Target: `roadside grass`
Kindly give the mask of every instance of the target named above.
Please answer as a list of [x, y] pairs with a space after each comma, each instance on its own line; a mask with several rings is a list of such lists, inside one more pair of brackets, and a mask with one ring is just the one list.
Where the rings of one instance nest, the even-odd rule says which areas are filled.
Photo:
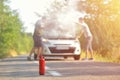
[[[102, 56], [99, 52], [95, 52], [95, 50], [93, 54], [95, 61], [104, 62], [109, 62], [120, 63], [120, 53], [119, 55], [116, 53], [117, 54], [113, 53], [115, 54], [109, 53], [108, 52], [106, 56]], [[83, 50], [81, 53], [81, 59], [85, 57], [85, 52]], [[90, 56], [90, 54], [88, 54], [88, 59]]]
[[19, 55], [23, 55], [28, 53], [27, 52], [23, 52], [25, 51], [19, 53], [14, 50], [10, 50], [8, 53], [0, 54], [0, 59], [6, 58], [9, 57], [15, 57]]

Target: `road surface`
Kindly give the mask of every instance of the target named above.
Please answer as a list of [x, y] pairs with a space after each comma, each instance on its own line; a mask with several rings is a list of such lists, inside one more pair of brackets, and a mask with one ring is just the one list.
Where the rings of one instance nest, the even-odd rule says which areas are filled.
[[39, 72], [38, 61], [27, 61], [25, 55], [21, 55], [23, 56], [20, 56], [12, 58], [8, 58], [0, 60], [0, 80], [120, 80], [120, 64], [112, 63], [108, 63], [92, 61], [74, 61], [74, 60], [70, 58], [65, 60], [61, 58], [57, 59], [51, 59], [47, 58], [46, 61], [46, 70], [45, 75], [39, 75]]

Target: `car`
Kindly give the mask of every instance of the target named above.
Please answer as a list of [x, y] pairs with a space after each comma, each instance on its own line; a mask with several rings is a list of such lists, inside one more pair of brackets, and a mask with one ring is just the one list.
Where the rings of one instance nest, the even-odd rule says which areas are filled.
[[66, 37], [68, 38], [63, 37], [65, 38], [61, 37], [63, 38], [46, 38], [48, 39], [43, 38], [43, 45], [44, 43], [43, 50], [43, 56], [61, 56], [65, 58], [66, 59], [68, 57], [73, 57], [75, 61], [76, 60], [79, 60], [80, 58], [81, 49], [79, 40], [74, 37], [70, 38]]
[[[76, 30], [74, 26], [65, 27], [64, 25], [60, 24], [56, 24], [52, 23], [54, 24], [50, 23], [53, 24], [48, 26], [44, 28], [43, 29], [43, 33], [42, 37], [43, 45], [43, 55], [46, 56], [60, 56], [65, 58], [69, 57], [73, 57], [75, 60], [79, 60], [80, 59], [81, 49], [79, 40], [76, 38]], [[70, 22], [69, 25], [71, 25]]]
[[44, 45], [43, 54], [45, 56], [63, 56], [65, 58], [70, 57], [70, 56], [74, 58], [75, 60], [79, 60], [80, 58], [80, 51], [81, 53], [80, 43], [78, 39], [74, 38], [48, 38], [48, 39], [43, 41]]

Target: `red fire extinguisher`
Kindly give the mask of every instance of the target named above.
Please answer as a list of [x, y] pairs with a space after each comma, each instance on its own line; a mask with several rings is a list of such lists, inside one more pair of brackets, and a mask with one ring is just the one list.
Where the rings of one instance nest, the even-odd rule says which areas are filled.
[[45, 73], [45, 60], [43, 56], [41, 55], [40, 54], [39, 63], [39, 73], [40, 75], [44, 75]]

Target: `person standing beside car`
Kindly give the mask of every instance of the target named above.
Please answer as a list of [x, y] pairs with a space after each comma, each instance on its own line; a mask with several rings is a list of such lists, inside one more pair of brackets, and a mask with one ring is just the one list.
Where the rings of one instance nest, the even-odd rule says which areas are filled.
[[39, 59], [39, 57], [42, 53], [43, 48], [42, 37], [43, 33], [42, 28], [45, 27], [41, 24], [45, 22], [46, 18], [47, 17], [42, 17], [42, 20], [39, 20], [36, 22], [34, 31], [33, 36], [34, 45], [31, 51], [30, 52], [29, 56], [26, 58], [29, 60], [31, 60], [31, 57], [32, 53], [36, 52], [35, 51], [36, 49], [37, 53], [37, 59]]
[[[93, 52], [92, 45], [93, 37], [91, 32], [88, 26], [84, 21], [84, 18], [81, 18], [80, 16], [79, 21], [79, 22], [81, 26], [81, 31], [79, 35], [81, 36], [81, 34], [84, 34], [86, 41], [86, 53], [85, 58], [81, 59], [84, 60], [93, 60], [94, 59], [93, 56]], [[89, 58], [88, 59], [88, 54], [89, 52], [91, 57]]]

